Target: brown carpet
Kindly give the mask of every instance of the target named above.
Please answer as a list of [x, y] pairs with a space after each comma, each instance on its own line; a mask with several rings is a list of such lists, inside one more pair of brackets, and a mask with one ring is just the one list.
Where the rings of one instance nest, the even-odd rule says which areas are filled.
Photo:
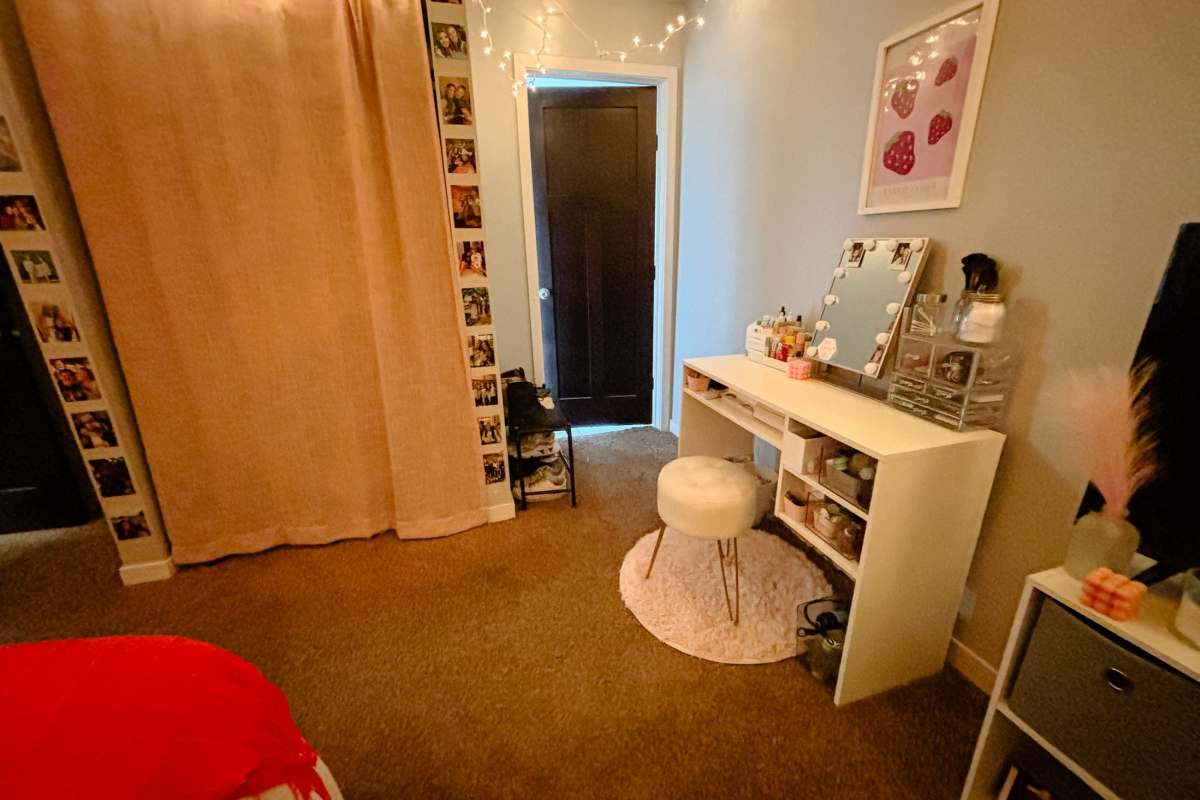
[[515, 520], [440, 540], [399, 542], [389, 535], [313, 548], [287, 548], [185, 569], [169, 581], [126, 589], [117, 583], [115, 553], [98, 526], [57, 533], [0, 535], [0, 642], [124, 633], [174, 633], [214, 642], [252, 661], [287, 693], [300, 728], [326, 759], [348, 799], [420, 797], [640, 797], [949, 798], [958, 796], [987, 699], [954, 672], [835, 710], [828, 692], [794, 660], [763, 666], [725, 666], [690, 658], [658, 642], [625, 610], [618, 593], [618, 568], [627, 549], [655, 524], [656, 470], [674, 455], [675, 437], [645, 428], [583, 438], [577, 444], [581, 501], [574, 511], [561, 501], [534, 506]]

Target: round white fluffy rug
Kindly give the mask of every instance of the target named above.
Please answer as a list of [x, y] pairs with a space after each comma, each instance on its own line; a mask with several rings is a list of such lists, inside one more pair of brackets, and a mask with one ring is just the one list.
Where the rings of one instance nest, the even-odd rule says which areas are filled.
[[[739, 538], [741, 603], [739, 624], [735, 626], [728, 616], [715, 541], [690, 537], [668, 527], [650, 578], [644, 578], [658, 531], [643, 536], [626, 555], [620, 571], [620, 591], [625, 604], [642, 625], [659, 640], [684, 653], [715, 662], [738, 664], [769, 663], [796, 655], [796, 608], [803, 602], [830, 594], [831, 587], [816, 567], [799, 551], [774, 536], [752, 529]], [[732, 602], [734, 589], [732, 557], [725, 567]]]

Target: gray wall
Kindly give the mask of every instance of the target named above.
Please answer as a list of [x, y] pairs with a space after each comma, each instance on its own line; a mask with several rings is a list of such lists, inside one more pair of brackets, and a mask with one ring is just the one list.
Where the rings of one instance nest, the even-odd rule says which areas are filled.
[[1060, 564], [1086, 474], [1055, 410], [1054, 381], [1070, 366], [1129, 363], [1180, 222], [1200, 219], [1200, 57], [1200, 5], [1186, 0], [1146, 2], [1003, 0], [961, 209], [859, 217], [856, 205], [876, 50], [880, 40], [946, 8], [949, 0], [863, 0], [851, 4], [816, 0], [729, 0], [708, 6], [709, 26], [689, 36], [684, 68], [677, 358], [739, 351], [747, 321], [784, 303], [808, 315], [814, 312], [843, 239], [852, 235], [929, 235], [936, 241], [923, 285], [960, 291], [959, 258], [979, 249], [1002, 264], [1002, 288], [1009, 296], [1009, 331], [1025, 362], [1006, 423], [1009, 439], [969, 581], [978, 598], [972, 617], [961, 620], [955, 636], [993, 665], [998, 663], [1025, 573]]

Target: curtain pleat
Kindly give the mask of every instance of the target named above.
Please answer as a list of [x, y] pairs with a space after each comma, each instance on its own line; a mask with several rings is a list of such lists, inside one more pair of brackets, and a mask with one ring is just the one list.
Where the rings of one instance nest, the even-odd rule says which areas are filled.
[[484, 523], [487, 513], [479, 446], [449, 254], [449, 235], [419, 0], [20, 0], [18, 8], [97, 270], [176, 561], [186, 563], [289, 544], [313, 544], [394, 529], [403, 537], [441, 536]]

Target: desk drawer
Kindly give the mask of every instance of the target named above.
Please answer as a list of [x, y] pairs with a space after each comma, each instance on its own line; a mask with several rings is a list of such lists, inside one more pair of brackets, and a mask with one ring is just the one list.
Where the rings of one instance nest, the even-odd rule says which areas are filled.
[[1200, 788], [1200, 685], [1123, 644], [1051, 599], [1045, 599], [1008, 699], [1009, 706], [1046, 739], [1127, 800], [1196, 797]]

